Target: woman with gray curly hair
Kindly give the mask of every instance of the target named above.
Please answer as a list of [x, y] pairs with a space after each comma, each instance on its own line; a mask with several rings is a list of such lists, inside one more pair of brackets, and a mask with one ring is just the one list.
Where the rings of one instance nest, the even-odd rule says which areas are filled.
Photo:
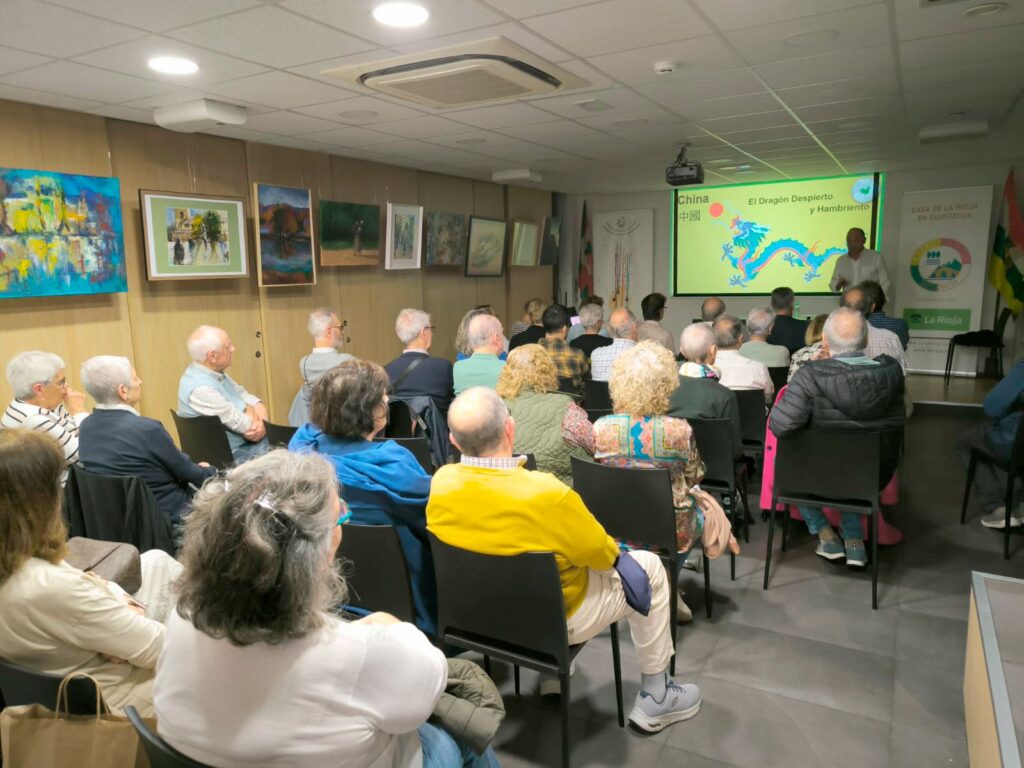
[[345, 585], [334, 560], [349, 513], [338, 495], [336, 474], [329, 462], [319, 456], [276, 450], [250, 461], [203, 485], [186, 526], [177, 612], [168, 620], [164, 648], [157, 671], [154, 700], [161, 736], [186, 755], [215, 767], [247, 765], [359, 767], [461, 765], [466, 751], [442, 731], [426, 722], [446, 686], [446, 658], [418, 629], [387, 614], [376, 613], [348, 624], [331, 613], [345, 598]]

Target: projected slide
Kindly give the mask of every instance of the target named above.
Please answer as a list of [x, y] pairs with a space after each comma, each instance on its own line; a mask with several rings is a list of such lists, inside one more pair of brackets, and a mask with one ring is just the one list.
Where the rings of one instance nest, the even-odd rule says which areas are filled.
[[867, 248], [876, 248], [884, 179], [883, 174], [875, 174], [709, 187], [703, 186], [674, 190], [673, 273], [674, 295], [745, 295], [766, 294], [776, 287], [787, 286], [801, 294], [830, 293], [828, 284], [837, 258], [846, 251], [845, 235], [850, 228], [859, 227], [867, 234]]

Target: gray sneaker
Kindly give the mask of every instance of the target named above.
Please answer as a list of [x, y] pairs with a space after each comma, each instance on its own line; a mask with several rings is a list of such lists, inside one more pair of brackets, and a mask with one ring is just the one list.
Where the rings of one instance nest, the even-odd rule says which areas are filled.
[[[997, 529], [1004, 529], [1006, 524], [1005, 506], [1000, 506], [988, 514], [984, 515], [981, 519], [981, 524], [986, 527]], [[1011, 513], [1010, 522], [1010, 527], [1018, 527], [1024, 524], [1024, 514], [1019, 507]]]
[[699, 687], [693, 684], [679, 684], [669, 681], [664, 700], [658, 704], [650, 694], [640, 690], [628, 718], [634, 726], [648, 733], [655, 733], [674, 723], [689, 719], [698, 714], [702, 701]]
[[842, 539], [837, 534], [833, 533], [832, 537], [827, 541], [822, 541], [819, 537], [819, 542], [815, 552], [819, 557], [832, 561], [844, 558], [846, 553]]
[[848, 539], [845, 544], [845, 553], [847, 566], [853, 568], [862, 568], [866, 566], [867, 562], [867, 557], [865, 545], [863, 540], [858, 540]]

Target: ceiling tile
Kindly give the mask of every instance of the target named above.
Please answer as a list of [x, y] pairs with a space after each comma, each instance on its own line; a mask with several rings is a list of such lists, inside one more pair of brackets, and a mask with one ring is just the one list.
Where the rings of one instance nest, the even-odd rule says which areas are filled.
[[593, 4], [594, 0], [482, 0], [509, 16], [518, 19]]
[[878, 82], [865, 79], [851, 79], [839, 81], [779, 89], [774, 92], [791, 109], [883, 97], [895, 98], [897, 91], [894, 79], [892, 90], [886, 90]]
[[624, 112], [616, 110], [596, 114], [592, 116], [576, 119], [579, 123], [598, 130], [622, 132], [627, 133], [631, 130], [655, 127], [669, 127], [676, 128], [686, 123], [683, 119], [669, 111], [656, 108], [651, 108], [644, 110]]
[[557, 115], [547, 112], [525, 103], [513, 103], [509, 104], [448, 112], [444, 116], [466, 124], [483, 128], [500, 129], [510, 126], [531, 124], [555, 121], [560, 119]]
[[113, 103], [143, 98], [161, 93], [171, 89], [171, 87], [157, 82], [120, 74], [66, 61], [59, 61], [29, 70], [5, 76], [2, 81], [16, 86], [48, 91], [78, 98]]
[[697, 120], [698, 124], [713, 133], [721, 135], [744, 130], [772, 128], [796, 125], [796, 120], [787, 112], [782, 109], [759, 113]]
[[217, 126], [200, 132], [203, 133], [228, 138], [265, 143], [269, 144], [273, 142], [274, 134], [262, 132], [239, 126], [228, 126]]
[[696, 13], [687, 5], [677, 0], [606, 0], [599, 3], [529, 18], [522, 22], [554, 43], [582, 56], [591, 56], [705, 35], [711, 31]]
[[[937, 40], [930, 39], [907, 41], [900, 44], [900, 58], [902, 67], [906, 70], [942, 66], [950, 66], [1015, 57], [1021, 54], [1021, 41], [1024, 37], [1024, 24], [1005, 27], [975, 31], [943, 36]], [[993, 72], [1002, 73], [998, 64], [993, 64]]]
[[168, 34], [175, 38], [274, 67], [289, 67], [365, 50], [374, 47], [368, 43], [277, 7], [264, 6], [175, 30]]
[[753, 68], [771, 88], [780, 89], [816, 83], [826, 83], [860, 78], [882, 85], [889, 91], [888, 85], [895, 82], [896, 64], [891, 46], [884, 45], [866, 48], [859, 51], [857, 55], [852, 55], [847, 51], [838, 51], [758, 65]]
[[767, 128], [759, 128], [753, 127], [743, 130], [732, 130], [715, 134], [730, 143], [741, 146], [748, 143], [768, 141], [778, 139], [794, 139], [806, 135], [806, 131], [798, 125], [790, 125]]
[[572, 54], [518, 24], [509, 22], [439, 37], [394, 44], [390, 46], [403, 54], [434, 50], [497, 37], [507, 39], [548, 62], [559, 63], [574, 58]]
[[[371, 151], [390, 156], [414, 159], [423, 159], [440, 156], [444, 153], [454, 151], [447, 148], [412, 139], [407, 139], [399, 141], [389, 141], [373, 145]], [[394, 136], [386, 138], [394, 139]]]
[[499, 158], [508, 162], [530, 165], [538, 160], [544, 160], [549, 164], [556, 160], [561, 164], [579, 159], [569, 153], [528, 142], [520, 142], [515, 144], [501, 145], [490, 148], [480, 148], [479, 153]]
[[514, 143], [518, 141], [517, 139], [502, 135], [494, 132], [482, 130], [466, 131], [466, 132], [433, 137], [429, 139], [431, 143], [443, 145], [474, 152], [482, 151], [482, 148]]
[[271, 143], [279, 146], [283, 146], [295, 149], [318, 152], [331, 152], [332, 146], [308, 140], [304, 137], [280, 136], [275, 136]]
[[[697, 73], [738, 68], [744, 66], [744, 61], [729, 49], [716, 34], [702, 37], [633, 49], [588, 58], [590, 64], [613, 78], [628, 85], [665, 81], [692, 76]], [[675, 63], [674, 72], [663, 74], [655, 73], [654, 63], [664, 61]]]
[[36, 104], [77, 111], [83, 111], [103, 105], [100, 102], [18, 87], [0, 83], [0, 99]]
[[1000, 28], [1024, 23], [1024, 4], [1017, 2], [1008, 3], [1004, 11], [989, 15], [964, 16], [965, 5], [953, 3], [920, 9], [916, 0], [895, 0], [895, 15], [897, 35], [900, 40], [918, 39], [960, 33], [989, 28]]
[[[295, 110], [301, 113], [332, 120], [348, 125], [371, 125], [391, 121], [425, 116], [423, 112], [393, 103], [384, 99], [367, 96], [356, 96], [351, 98], [329, 102]], [[357, 113], [360, 112], [374, 112], [375, 116], [355, 117], [343, 116], [343, 113]]]
[[140, 123], [153, 124], [154, 122], [151, 111], [126, 107], [122, 105], [107, 105], [87, 110], [89, 113], [117, 119]]
[[806, 123], [812, 123], [829, 120], [850, 120], [868, 118], [878, 115], [887, 115], [898, 114], [901, 109], [899, 102], [894, 99], [876, 98], [878, 99], [862, 99], [798, 108], [793, 111]]
[[755, 7], [749, 0], [693, 0], [700, 10], [704, 12], [715, 26], [724, 31], [734, 30], [780, 22], [796, 20], [802, 17], [857, 7], [876, 2], [878, 0], [757, 0]]
[[340, 88], [279, 71], [274, 71], [209, 86], [208, 90], [214, 93], [258, 104], [262, 104], [282, 109], [289, 109], [337, 100], [344, 97], [348, 92]]
[[560, 120], [562, 121], [531, 125], [511, 126], [498, 129], [501, 133], [528, 141], [543, 143], [551, 139], [573, 139], [600, 136], [600, 133], [592, 129], [569, 120]]
[[[336, 85], [341, 85], [342, 81], [335, 77], [323, 74], [335, 69], [362, 64], [370, 64], [396, 57], [398, 53], [392, 49], [372, 48], [361, 52], [317, 61], [312, 63], [287, 68], [289, 72]], [[374, 93], [371, 89], [351, 84], [345, 86], [354, 91], [369, 94]]]
[[180, 104], [202, 98], [206, 98], [243, 107], [249, 115], [261, 114], [266, 112], [275, 111], [271, 107], [256, 104], [242, 100], [185, 88], [175, 88], [165, 93], [152, 97], [124, 102], [123, 106], [140, 109], [152, 110], [158, 107]]
[[445, 118], [431, 115], [425, 115], [405, 119], [375, 124], [373, 129], [396, 136], [415, 139], [424, 139], [448, 134], [463, 133], [468, 129], [465, 125]]
[[[726, 98], [739, 97], [757, 104], [763, 103], [765, 95], [763, 86], [747, 69], [736, 69], [662, 82], [652, 83], [635, 86], [636, 90], [654, 101], [682, 114], [694, 105], [709, 99], [721, 104]], [[747, 108], [732, 114], [741, 114], [765, 110], [754, 108]]]
[[[975, 87], [982, 82], [987, 89], [996, 86], [1019, 90], [1024, 82], [1024, 56], [1019, 55], [1000, 59], [997, 64], [989, 61], [943, 66], [933, 66], [923, 69], [913, 69], [904, 71], [902, 76], [904, 88], [907, 92], [913, 91], [965, 87]], [[994, 69], [998, 69], [998, 77], [993, 76]]]
[[115, 44], [144, 35], [141, 31], [33, 0], [3, 0], [2, 21], [0, 25], [0, 44], [30, 51], [34, 53], [62, 57], [71, 56]]
[[904, 102], [908, 113], [919, 122], [950, 122], [957, 119], [952, 113], [964, 111], [969, 118], [984, 118], [995, 120], [1003, 118], [1010, 110], [1019, 94], [1008, 91], [1004, 88], [994, 90], [962, 88], [912, 92], [906, 94]]
[[[627, 88], [591, 91], [538, 99], [530, 102], [537, 106], [566, 118], [572, 119], [590, 117], [611, 112], [620, 112], [650, 109], [654, 106], [648, 99]], [[577, 105], [578, 102], [592, 102], [596, 100], [606, 106], [603, 112], [596, 112]]]
[[0, 47], [0, 75], [7, 74], [26, 69], [52, 61], [50, 57], [42, 56], [10, 48]]
[[206, 0], [175, 0], [171, 6], [164, 0], [82, 0], [50, 0], [53, 4], [155, 32], [159, 32], [257, 6], [262, 0], [217, 0], [213, 2]]
[[304, 135], [305, 139], [334, 146], [347, 147], [360, 147], [380, 144], [393, 141], [393, 136], [369, 129], [354, 127], [341, 127], [336, 129]]
[[270, 133], [294, 136], [332, 129], [340, 126], [336, 123], [310, 116], [288, 111], [275, 111], [252, 116], [246, 120], [246, 127], [251, 129]]

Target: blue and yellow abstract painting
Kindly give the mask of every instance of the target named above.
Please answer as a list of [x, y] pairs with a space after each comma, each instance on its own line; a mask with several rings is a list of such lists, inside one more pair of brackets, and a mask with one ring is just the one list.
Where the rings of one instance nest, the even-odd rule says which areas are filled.
[[0, 168], [0, 298], [18, 298], [123, 292], [127, 291], [119, 183], [117, 178], [65, 174], [48, 171]]

